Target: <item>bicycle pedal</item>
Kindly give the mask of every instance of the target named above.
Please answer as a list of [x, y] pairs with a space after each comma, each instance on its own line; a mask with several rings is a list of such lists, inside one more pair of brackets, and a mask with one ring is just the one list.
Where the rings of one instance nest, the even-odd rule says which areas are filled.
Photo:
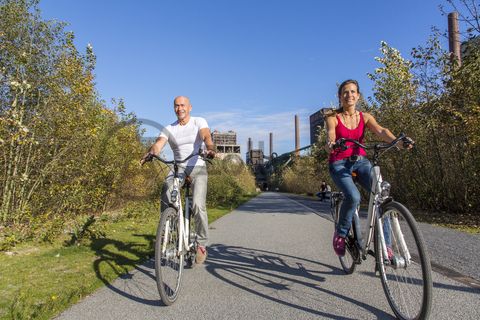
[[185, 264], [185, 268], [186, 268], [190, 269], [194, 267], [195, 263], [194, 262], [194, 258], [190, 257], [191, 258], [186, 259]]

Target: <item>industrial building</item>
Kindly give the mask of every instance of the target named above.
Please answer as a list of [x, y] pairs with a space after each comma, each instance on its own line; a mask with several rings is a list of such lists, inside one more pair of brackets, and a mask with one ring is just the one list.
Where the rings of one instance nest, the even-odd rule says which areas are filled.
[[221, 159], [225, 159], [227, 158], [236, 161], [242, 161], [241, 156], [240, 145], [237, 144], [237, 139], [236, 132], [232, 131], [224, 132], [223, 133], [216, 130], [214, 130], [212, 134], [212, 139], [216, 149], [217, 156]]
[[320, 133], [320, 130], [322, 130], [324, 126], [324, 119], [321, 110], [320, 110], [310, 115], [310, 144], [313, 145], [318, 141], [318, 137]]

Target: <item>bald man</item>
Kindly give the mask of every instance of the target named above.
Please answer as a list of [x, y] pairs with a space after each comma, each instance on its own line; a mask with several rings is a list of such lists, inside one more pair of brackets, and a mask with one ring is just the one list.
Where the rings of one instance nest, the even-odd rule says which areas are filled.
[[[192, 106], [188, 97], [183, 96], [179, 96], [174, 99], [174, 110], [177, 117], [177, 121], [165, 127], [162, 131], [154, 144], [150, 147], [149, 151], [141, 160], [142, 164], [149, 159], [149, 153], [159, 155], [164, 146], [168, 142], [174, 154], [174, 160], [182, 160], [196, 152], [205, 145], [207, 150], [207, 157], [215, 157], [214, 146], [209, 128], [205, 119], [200, 117], [192, 117], [190, 114]], [[195, 220], [198, 246], [196, 257], [196, 263], [201, 264], [205, 261], [207, 256], [208, 228], [208, 220], [206, 208], [207, 181], [208, 179], [205, 161], [196, 155], [186, 163], [179, 165], [179, 172], [183, 172], [192, 179], [192, 208]], [[170, 201], [171, 190], [173, 187], [173, 174], [171, 171], [167, 176], [162, 191], [162, 199], [161, 208], [162, 212], [167, 208]]]

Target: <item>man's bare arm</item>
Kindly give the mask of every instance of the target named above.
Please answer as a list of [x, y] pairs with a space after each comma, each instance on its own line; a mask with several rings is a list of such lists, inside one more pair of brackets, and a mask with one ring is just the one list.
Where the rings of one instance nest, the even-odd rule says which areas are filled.
[[159, 155], [161, 151], [165, 145], [167, 141], [167, 140], [164, 136], [157, 138], [156, 142], [151, 146], [148, 152], [144, 155], [140, 161], [141, 166], [142, 165], [148, 160], [149, 154]]
[[201, 137], [205, 144], [207, 149], [207, 154], [208, 156], [213, 158], [215, 155], [215, 147], [211, 136], [210, 129], [208, 128], [202, 128], [201, 130], [200, 128], [200, 133]]

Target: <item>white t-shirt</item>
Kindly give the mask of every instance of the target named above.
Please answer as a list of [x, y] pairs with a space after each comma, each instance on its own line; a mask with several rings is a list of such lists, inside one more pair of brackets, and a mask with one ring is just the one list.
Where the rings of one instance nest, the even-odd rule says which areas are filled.
[[[190, 117], [189, 122], [183, 126], [179, 124], [178, 120], [164, 128], [158, 137], [165, 137], [167, 140], [174, 154], [174, 159], [178, 161], [186, 158], [193, 153], [197, 153], [200, 148], [204, 149], [203, 141], [200, 135], [200, 129], [208, 128], [208, 125], [205, 119], [200, 117]], [[197, 156], [190, 158], [186, 163], [178, 165], [182, 167], [189, 166], [205, 166], [205, 161]]]

